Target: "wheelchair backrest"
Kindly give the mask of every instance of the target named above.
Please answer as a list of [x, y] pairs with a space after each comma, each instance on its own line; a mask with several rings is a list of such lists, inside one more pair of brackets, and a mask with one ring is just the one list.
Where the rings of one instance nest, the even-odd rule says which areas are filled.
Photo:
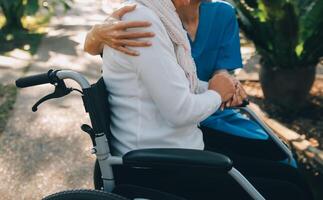
[[109, 103], [108, 99], [109, 93], [107, 89], [104, 81], [101, 77], [96, 83], [91, 85], [90, 92], [91, 100], [90, 104], [92, 108], [91, 107], [91, 112], [89, 112], [93, 128], [96, 134], [97, 133], [105, 133], [105, 134], [108, 139], [111, 137], [110, 123], [110, 118], [111, 112]]

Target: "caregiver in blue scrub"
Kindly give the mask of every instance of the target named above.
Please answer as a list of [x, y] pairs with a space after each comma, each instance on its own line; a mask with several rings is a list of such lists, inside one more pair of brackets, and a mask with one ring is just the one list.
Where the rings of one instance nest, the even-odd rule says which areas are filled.
[[[234, 8], [226, 2], [222, 1], [201, 1], [197, 0], [192, 2], [192, 8], [187, 7], [187, 12], [192, 13], [192, 18], [186, 20], [190, 23], [183, 21], [183, 25], [188, 32], [191, 44], [193, 56], [197, 66], [197, 73], [200, 80], [207, 81], [216, 73], [226, 73], [235, 69], [242, 67], [242, 61], [240, 47], [239, 29]], [[201, 123], [201, 128], [203, 131], [205, 139], [206, 149], [224, 153], [234, 158], [239, 157], [245, 157], [277, 161], [285, 159], [286, 157], [273, 142], [268, 136], [265, 131], [254, 122], [234, 110], [228, 108], [217, 112]], [[135, 9], [135, 6], [128, 6], [115, 11], [103, 24], [95, 25], [88, 34], [85, 43], [85, 50], [93, 55], [100, 54], [104, 45], [108, 45], [116, 49], [132, 56], [139, 56], [139, 54], [127, 47], [147, 47], [151, 45], [149, 40], [133, 40], [140, 38], [154, 37], [153, 33], [146, 32], [140, 28], [150, 26], [149, 22], [140, 21], [128, 22], [119, 21], [124, 14]], [[195, 10], [199, 13], [194, 13], [194, 6], [200, 6]], [[128, 32], [129, 28], [135, 28]]]

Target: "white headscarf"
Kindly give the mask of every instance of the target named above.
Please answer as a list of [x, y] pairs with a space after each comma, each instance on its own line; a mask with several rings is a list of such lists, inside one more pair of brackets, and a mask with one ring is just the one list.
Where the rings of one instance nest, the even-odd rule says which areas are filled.
[[196, 91], [198, 86], [198, 81], [196, 73], [196, 66], [191, 54], [191, 50], [190, 43], [188, 38], [187, 33], [184, 29], [181, 21], [176, 11], [176, 8], [171, 0], [137, 0], [135, 1], [147, 7], [157, 14], [157, 15], [161, 20], [166, 29], [166, 30], [174, 45], [176, 54], [177, 60], [182, 69], [184, 70], [185, 74], [189, 81], [190, 85], [190, 89], [193, 94]]

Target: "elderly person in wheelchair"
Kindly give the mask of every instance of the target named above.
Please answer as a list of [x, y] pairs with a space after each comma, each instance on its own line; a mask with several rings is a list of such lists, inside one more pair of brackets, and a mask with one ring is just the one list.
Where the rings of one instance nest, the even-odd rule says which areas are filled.
[[[227, 71], [242, 66], [239, 45], [238, 28], [232, 7], [225, 2], [203, 2], [199, 0], [165, 0], [161, 1], [149, 0], [135, 0], [136, 6], [127, 6], [116, 12], [112, 16], [123, 17], [120, 21], [110, 17], [106, 23], [94, 27], [88, 34], [84, 49], [93, 55], [103, 53], [103, 76], [106, 87], [109, 92], [109, 103], [111, 107], [111, 139], [112, 155], [126, 155], [129, 160], [136, 159], [136, 154], [127, 154], [133, 150], [153, 148], [157, 150], [143, 151], [142, 162], [147, 165], [135, 167], [117, 166], [113, 168], [117, 184], [134, 185], [166, 192], [190, 199], [263, 199], [310, 199], [311, 195], [306, 184], [293, 164], [286, 164], [282, 161], [288, 158], [285, 151], [279, 148], [260, 126], [229, 108], [241, 105], [247, 96], [240, 83], [229, 75]], [[204, 150], [222, 153], [229, 156], [233, 160], [234, 166], [246, 176], [249, 181], [236, 177], [240, 175], [232, 173], [232, 162], [224, 157], [217, 159], [207, 154], [200, 158], [194, 150], [190, 151], [193, 160], [182, 159], [180, 151], [168, 149], [189, 149]], [[205, 164], [202, 171], [196, 163], [200, 160], [208, 160], [215, 163], [219, 170]], [[100, 179], [100, 171], [96, 167], [95, 180], [98, 190], [105, 180]], [[167, 149], [175, 155], [162, 158], [154, 164], [154, 156], [167, 154]], [[150, 42], [131, 38], [152, 37]], [[177, 159], [181, 160], [176, 164], [166, 163]], [[205, 22], [207, 14], [213, 21]], [[145, 27], [142, 33], [138, 27]], [[229, 171], [231, 176], [221, 171]], [[207, 47], [214, 44], [214, 49]], [[203, 81], [199, 80], [198, 75]]]

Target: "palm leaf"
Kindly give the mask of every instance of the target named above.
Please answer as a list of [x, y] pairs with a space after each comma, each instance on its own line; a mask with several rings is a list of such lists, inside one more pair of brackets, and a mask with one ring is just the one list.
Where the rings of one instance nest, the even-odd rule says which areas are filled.
[[262, 56], [263, 60], [273, 66], [284, 68], [296, 67], [311, 64], [317, 62], [318, 58], [323, 54], [323, 0], [235, 0], [230, 1], [237, 7], [240, 26], [246, 36], [254, 42], [258, 51]]

